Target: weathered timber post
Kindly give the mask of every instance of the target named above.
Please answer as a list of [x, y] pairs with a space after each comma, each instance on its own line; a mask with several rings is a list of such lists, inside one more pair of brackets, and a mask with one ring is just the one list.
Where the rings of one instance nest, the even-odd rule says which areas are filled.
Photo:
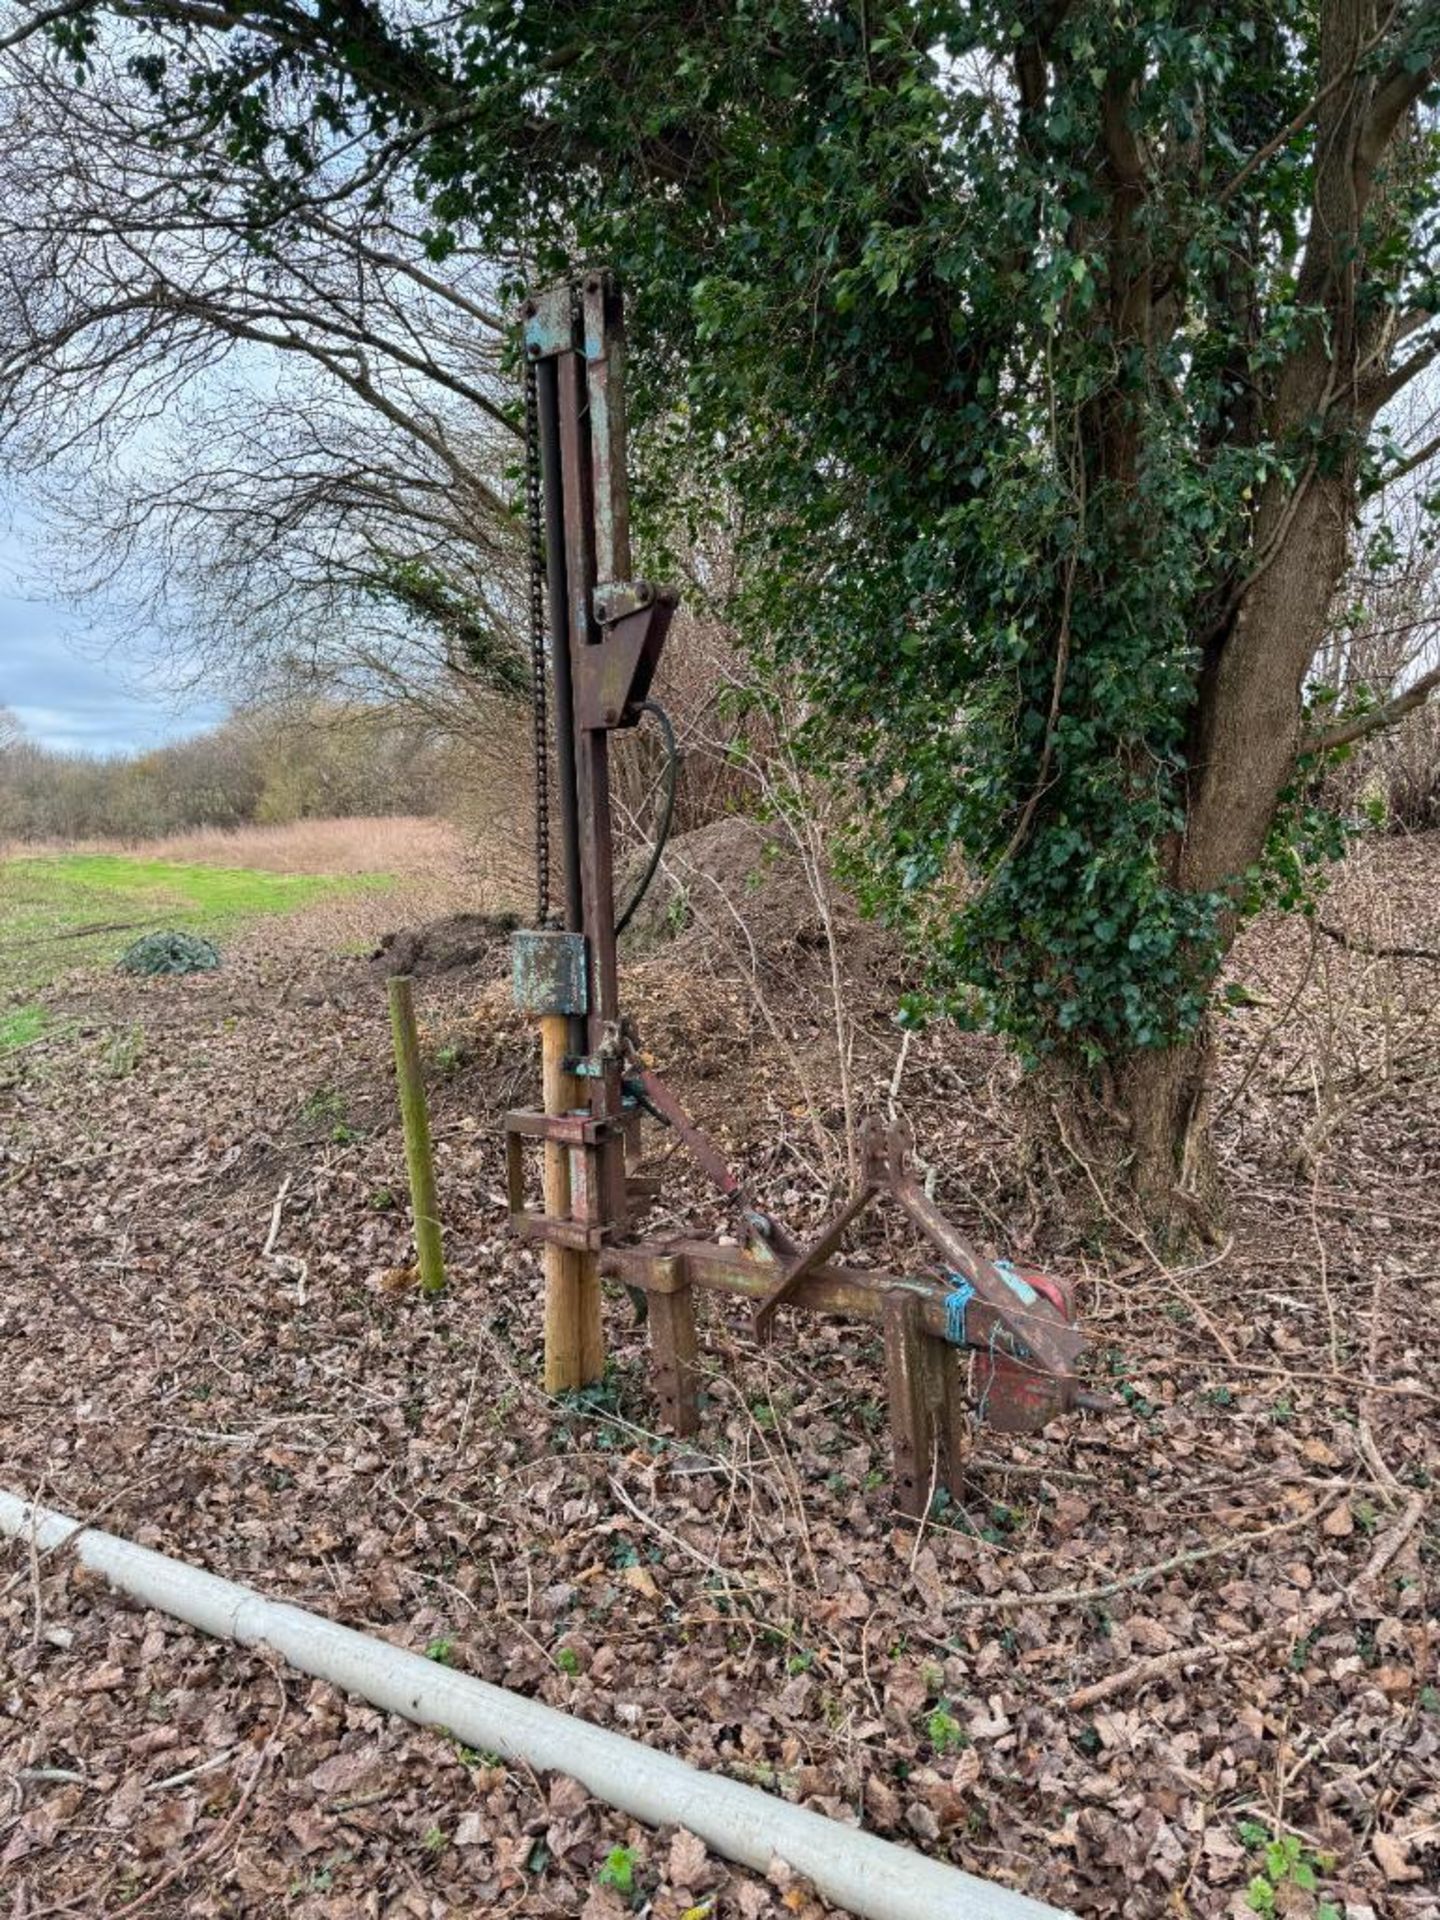
[[413, 979], [406, 974], [389, 978], [387, 986], [412, 1204], [415, 1243], [423, 1293], [434, 1294], [443, 1290], [445, 1277], [432, 1145], [413, 999]]
[[[547, 1241], [545, 1245], [544, 1377], [547, 1393], [575, 1390], [603, 1376], [605, 1358], [599, 1277], [595, 1253]], [[565, 1071], [570, 1021], [564, 1013], [546, 1013], [540, 1019], [543, 1108], [548, 1115], [564, 1115], [583, 1105], [585, 1094], [583, 1083]], [[546, 1141], [544, 1148], [544, 1211], [552, 1220], [568, 1220], [573, 1214], [571, 1147], [557, 1141]]]

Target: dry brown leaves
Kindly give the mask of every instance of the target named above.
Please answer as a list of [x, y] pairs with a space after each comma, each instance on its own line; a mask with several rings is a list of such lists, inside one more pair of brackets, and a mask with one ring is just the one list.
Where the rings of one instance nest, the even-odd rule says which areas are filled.
[[[1258, 928], [1238, 964], [1266, 1002], [1229, 1024], [1223, 1145], [1236, 1198], [1229, 1253], [1200, 1270], [1162, 1273], [1124, 1246], [1108, 1262], [1026, 1236], [1011, 1070], [985, 1042], [935, 1036], [912, 1045], [900, 1092], [950, 1209], [987, 1242], [1075, 1273], [1117, 1414], [1022, 1443], [980, 1432], [965, 1483], [919, 1538], [889, 1511], [881, 1354], [865, 1331], [810, 1321], [763, 1354], [726, 1309], [706, 1309], [707, 1410], [699, 1442], [675, 1446], [652, 1433], [642, 1339], [622, 1294], [610, 1306], [614, 1374], [604, 1391], [559, 1408], [540, 1391], [537, 1263], [505, 1234], [497, 1114], [528, 1093], [530, 1050], [498, 983], [444, 982], [424, 995], [452, 1286], [438, 1303], [385, 1282], [410, 1264], [383, 999], [362, 961], [304, 952], [304, 922], [258, 935], [214, 978], [89, 986], [68, 1005], [83, 1029], [0, 1068], [0, 1446], [4, 1482], [128, 1535], [682, 1755], [1091, 1915], [1238, 1915], [1261, 1860], [1254, 1832], [1298, 1837], [1328, 1899], [1357, 1919], [1434, 1920], [1440, 1865], [1440, 1729], [1435, 1598], [1440, 1182], [1433, 977]], [[630, 1850], [639, 1905], [661, 1919], [820, 1913], [807, 1888], [730, 1869], [689, 1834], [642, 1831], [562, 1779], [538, 1779], [126, 1605], [67, 1560], [0, 1555], [0, 1885], [14, 1920], [78, 1916], [619, 1915], [631, 1905], [597, 1878], [613, 1848]], [[762, 1006], [746, 980], [676, 975], [659, 956], [636, 969], [636, 1009], [675, 1083], [738, 1150], [764, 1197], [803, 1229], [821, 1217], [836, 1170], [818, 1146], [836, 1116], [812, 1097], [834, 1022], [814, 984]], [[887, 1101], [896, 1061], [884, 994], [856, 990], [854, 1072], [866, 1100]], [[1438, 848], [1398, 850], [1391, 918], [1432, 941]], [[715, 1223], [703, 1193], [658, 1139], [671, 1214]], [[1364, 1571], [1415, 1498], [1425, 1511], [1376, 1579]], [[1154, 1660], [1166, 1666], [1078, 1712], [1071, 1697]], [[898, 1230], [879, 1214], [869, 1258], [905, 1258]], [[1318, 1896], [1287, 1883], [1276, 1910], [1314, 1914]], [[112, 1034], [139, 1026], [144, 1043], [118, 1063]], [[1268, 1020], [1293, 997], [1294, 1011], [1255, 1057]]]

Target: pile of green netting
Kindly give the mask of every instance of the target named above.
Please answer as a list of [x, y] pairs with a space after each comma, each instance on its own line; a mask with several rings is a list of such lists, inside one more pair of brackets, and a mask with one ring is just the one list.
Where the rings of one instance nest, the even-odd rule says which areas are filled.
[[198, 936], [172, 930], [146, 935], [132, 944], [117, 963], [119, 970], [138, 975], [179, 975], [216, 969], [221, 965], [220, 953], [212, 943]]

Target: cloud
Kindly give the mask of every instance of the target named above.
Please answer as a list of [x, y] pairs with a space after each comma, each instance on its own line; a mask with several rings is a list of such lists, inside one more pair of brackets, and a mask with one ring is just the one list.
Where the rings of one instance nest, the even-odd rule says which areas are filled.
[[215, 724], [225, 712], [221, 703], [178, 690], [167, 682], [157, 643], [142, 633], [126, 647], [131, 659], [101, 658], [65, 633], [65, 617], [53, 606], [5, 590], [15, 578], [10, 554], [0, 542], [0, 705], [12, 709], [31, 738], [56, 749], [108, 754], [149, 748]]

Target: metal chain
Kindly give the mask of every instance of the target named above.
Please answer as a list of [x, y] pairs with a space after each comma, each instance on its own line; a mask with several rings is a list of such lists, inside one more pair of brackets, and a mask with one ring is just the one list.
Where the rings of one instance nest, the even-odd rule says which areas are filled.
[[549, 741], [547, 704], [546, 577], [542, 507], [542, 479], [538, 424], [536, 361], [526, 355], [524, 374], [526, 492], [529, 544], [530, 633], [534, 740], [536, 897], [536, 928], [544, 928], [550, 920]]

